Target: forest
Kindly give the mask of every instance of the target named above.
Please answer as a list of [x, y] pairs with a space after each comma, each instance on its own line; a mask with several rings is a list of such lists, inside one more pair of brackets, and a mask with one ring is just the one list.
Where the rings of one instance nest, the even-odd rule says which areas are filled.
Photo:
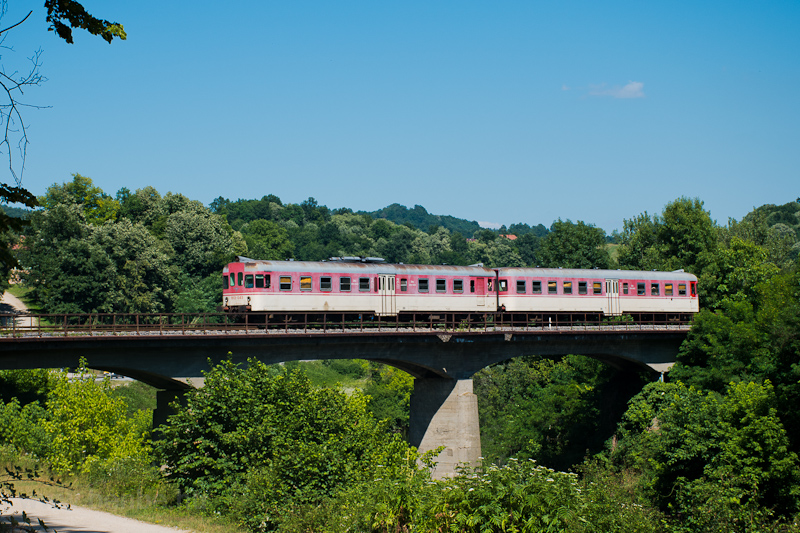
[[484, 459], [452, 478], [435, 481], [429, 473], [434, 454], [421, 455], [405, 441], [413, 379], [398, 369], [362, 360], [239, 366], [226, 361], [208, 371], [203, 388], [192, 390], [165, 426], [151, 427], [155, 392], [142, 384], [116, 385], [85, 368], [73, 370], [87, 379], [69, 379], [62, 370], [0, 371], [0, 459], [7, 466], [1, 501], [23, 486], [16, 467], [101, 495], [103, 500], [136, 501], [140, 510], [210, 517], [222, 530], [296, 532], [540, 532], [800, 532], [800, 304], [800, 200], [758, 207], [740, 219], [718, 224], [697, 198], [676, 198], [659, 213], [634, 215], [612, 234], [583, 221], [557, 220], [548, 226], [520, 223], [490, 231], [476, 223], [395, 204], [371, 213], [321, 206], [313, 197], [295, 205], [270, 194], [258, 199], [215, 199], [208, 207], [179, 193], [161, 193], [152, 187], [107, 193], [79, 173], [70, 181], [49, 187], [34, 211], [6, 212], [27, 222], [20, 230], [3, 234], [4, 246], [16, 253], [17, 269], [5, 262], [4, 285], [43, 312], [214, 312], [220, 304], [221, 268], [235, 258], [320, 260], [335, 256], [379, 256], [392, 262], [465, 265], [686, 270], [699, 278], [701, 309], [665, 381], [650, 374], [621, 371], [579, 354], [552, 361], [532, 354], [483, 369], [473, 379], [478, 398]]

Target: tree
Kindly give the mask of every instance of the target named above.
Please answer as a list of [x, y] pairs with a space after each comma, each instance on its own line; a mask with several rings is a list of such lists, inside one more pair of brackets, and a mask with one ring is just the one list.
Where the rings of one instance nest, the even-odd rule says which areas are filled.
[[241, 231], [247, 245], [249, 257], [262, 260], [287, 260], [293, 256], [294, 245], [289, 239], [287, 230], [275, 222], [259, 219], [248, 223], [241, 227]]
[[585, 269], [598, 268], [610, 268], [611, 261], [606, 249], [605, 232], [601, 229], [580, 221], [576, 223], [559, 219], [552, 225], [548, 234], [541, 239], [538, 255], [544, 267], [557, 268], [581, 268]]
[[657, 269], [661, 260], [656, 254], [657, 237], [656, 232], [657, 223], [655, 218], [645, 212], [632, 219], [623, 219], [623, 232], [619, 235], [620, 245], [617, 258], [619, 265], [623, 268], [642, 270], [648, 270]]
[[116, 220], [120, 206], [119, 202], [103, 192], [101, 188], [94, 185], [92, 179], [75, 173], [72, 182], [51, 185], [47, 190], [45, 196], [39, 199], [39, 204], [47, 209], [60, 205], [76, 204], [82, 207], [86, 222], [98, 226], [109, 220]]
[[713, 392], [706, 393], [680, 383], [655, 383], [648, 385], [632, 402], [620, 425], [621, 444], [615, 451], [617, 458], [630, 465], [643, 470], [649, 475], [649, 485], [657, 502], [665, 509], [670, 509], [675, 518], [692, 517], [696, 515], [713, 514], [725, 523], [716, 525], [713, 531], [730, 531], [738, 523], [736, 531], [755, 531], [760, 529], [754, 524], [747, 530], [740, 524], [760, 523], [769, 518], [770, 508], [784, 516], [791, 516], [798, 508], [796, 483], [800, 474], [797, 455], [789, 450], [786, 433], [775, 409], [777, 399], [770, 381], [762, 383], [747, 382], [731, 383], [723, 395]]
[[[489, 268], [498, 267], [517, 267], [524, 266], [524, 263], [512, 241], [491, 232], [483, 232], [476, 242], [468, 242], [468, 252], [469, 262], [473, 264], [478, 263], [482, 263]], [[488, 239], [489, 233], [493, 235], [493, 239]]]
[[129, 459], [147, 463], [149, 456], [149, 447], [147, 443], [150, 429], [149, 412], [143, 411], [130, 420], [126, 415], [126, 406], [124, 400], [112, 396], [110, 381], [99, 381], [82, 366], [77, 379], [68, 380], [65, 372], [58, 375], [47, 402], [50, 417], [43, 423], [52, 439], [48, 458], [56, 472], [71, 473], [90, 470], [95, 463], [121, 459]]
[[124, 219], [115, 223], [106, 223], [93, 233], [93, 241], [105, 251], [114, 265], [116, 276], [114, 286], [106, 297], [113, 302], [114, 312], [141, 313], [151, 313], [171, 311], [174, 304], [176, 280], [178, 273], [178, 268], [169, 265], [169, 259], [164, 246], [141, 224]]
[[159, 192], [153, 186], [148, 186], [131, 193], [125, 188], [121, 189], [117, 194], [117, 199], [120, 204], [120, 216], [129, 218], [131, 221], [141, 223], [150, 229], [155, 235], [159, 237], [163, 236], [163, 227], [166, 221], [167, 214], [165, 205]]
[[601, 362], [582, 356], [568, 356], [559, 361], [530, 357], [518, 358], [483, 369], [474, 376], [480, 416], [483, 454], [491, 460], [505, 462], [509, 457], [532, 458], [555, 468], [565, 469], [581, 461], [589, 450], [599, 450], [610, 435], [628, 399], [640, 389], [641, 380], [627, 373], [622, 374]]
[[[8, 287], [10, 270], [18, 266], [18, 260], [12, 252], [13, 246], [19, 242], [18, 233], [28, 224], [27, 220], [10, 216], [0, 209], [0, 290], [4, 291]], [[0, 201], [10, 203], [20, 203], [31, 208], [37, 206], [37, 200], [31, 193], [21, 187], [12, 187], [0, 182]]]
[[[76, 174], [72, 182], [50, 187], [41, 202], [46, 208], [31, 215], [32, 225], [21, 256], [28, 270], [24, 283], [33, 288], [33, 294], [49, 312], [79, 313], [84, 312], [127, 312], [146, 313], [170, 311], [175, 299], [175, 288], [178, 270], [171, 262], [172, 249], [152, 235], [144, 225], [124, 217], [117, 221], [110, 219], [101, 224], [102, 213], [107, 213], [102, 202], [111, 198], [88, 179]], [[91, 224], [87, 217], [94, 217]], [[135, 195], [124, 200], [129, 202]]]
[[735, 300], [747, 300], [755, 303], [758, 287], [778, 273], [779, 269], [776, 265], [768, 261], [768, 254], [765, 249], [750, 241], [745, 241], [734, 235], [727, 246], [722, 245], [712, 254], [708, 254], [703, 278], [706, 305], [713, 307], [724, 298]]
[[709, 212], [704, 210], [702, 200], [683, 197], [668, 203], [661, 214], [651, 218], [646, 212], [633, 219], [624, 221], [624, 226], [618, 258], [621, 267], [643, 270], [673, 270], [682, 269], [700, 276], [718, 245], [718, 229]]
[[190, 206], [187, 210], [177, 211], [170, 214], [166, 220], [165, 237], [175, 252], [175, 263], [185, 272], [189, 274], [204, 277], [220, 270], [227, 261], [233, 259], [233, 245], [232, 232], [222, 218], [211, 213], [208, 209], [198, 203]]
[[662, 261], [661, 270], [672, 270], [681, 269], [701, 275], [707, 259], [707, 254], [715, 251], [718, 244], [717, 225], [712, 219], [709, 212], [703, 208], [703, 202], [696, 198], [692, 199], [682, 197], [668, 204], [659, 219], [656, 233], [658, 253]]

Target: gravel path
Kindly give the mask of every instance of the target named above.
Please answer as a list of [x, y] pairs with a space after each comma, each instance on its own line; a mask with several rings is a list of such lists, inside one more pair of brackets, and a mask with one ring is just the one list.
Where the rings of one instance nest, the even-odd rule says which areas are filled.
[[189, 531], [170, 527], [155, 525], [107, 513], [74, 506], [69, 509], [56, 509], [47, 504], [32, 500], [12, 498], [12, 507], [8, 509], [4, 506], [0, 512], [0, 521], [8, 522], [8, 518], [11, 514], [20, 522], [23, 509], [31, 520], [31, 524], [36, 524], [35, 531], [46, 531], [39, 526], [37, 518], [41, 518], [50, 532], [54, 530], [60, 533], [174, 533], [180, 532], [189, 533]]
[[[0, 313], [24, 313], [28, 311], [28, 309], [25, 304], [10, 292], [7, 291], [3, 293], [2, 299], [0, 302]], [[30, 328], [34, 325], [32, 317], [21, 317], [16, 319], [17, 325]]]

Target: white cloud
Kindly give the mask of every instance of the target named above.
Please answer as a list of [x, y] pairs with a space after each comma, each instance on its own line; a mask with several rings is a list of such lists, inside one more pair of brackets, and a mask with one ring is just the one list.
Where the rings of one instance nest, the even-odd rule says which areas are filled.
[[632, 98], [644, 98], [645, 96], [643, 89], [644, 84], [641, 82], [631, 81], [624, 86], [615, 86], [609, 87], [605, 84], [595, 85], [589, 85], [589, 94], [592, 96], [609, 96], [615, 98], [629, 99]]
[[478, 221], [478, 224], [483, 228], [495, 229], [499, 229], [502, 225], [501, 223], [490, 222], [482, 221]]
[[564, 84], [561, 89], [563, 91], [569, 91], [570, 89], [570, 87]]

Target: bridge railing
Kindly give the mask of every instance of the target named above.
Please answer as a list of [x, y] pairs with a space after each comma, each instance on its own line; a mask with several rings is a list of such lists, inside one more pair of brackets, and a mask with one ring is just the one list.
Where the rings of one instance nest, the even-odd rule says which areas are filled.
[[255, 312], [246, 314], [208, 313], [193, 314], [179, 313], [128, 314], [112, 313], [76, 314], [0, 314], [0, 341], [11, 338], [30, 337], [112, 336], [201, 335], [281, 334], [286, 335], [307, 334], [398, 333], [463, 333], [532, 332], [553, 333], [583, 331], [626, 331], [688, 329], [692, 317], [688, 314], [645, 314], [608, 317], [592, 313], [489, 313], [481, 315], [467, 315], [463, 313], [409, 314], [391, 316], [333, 313], [310, 313], [287, 315], [277, 315], [265, 312]]

